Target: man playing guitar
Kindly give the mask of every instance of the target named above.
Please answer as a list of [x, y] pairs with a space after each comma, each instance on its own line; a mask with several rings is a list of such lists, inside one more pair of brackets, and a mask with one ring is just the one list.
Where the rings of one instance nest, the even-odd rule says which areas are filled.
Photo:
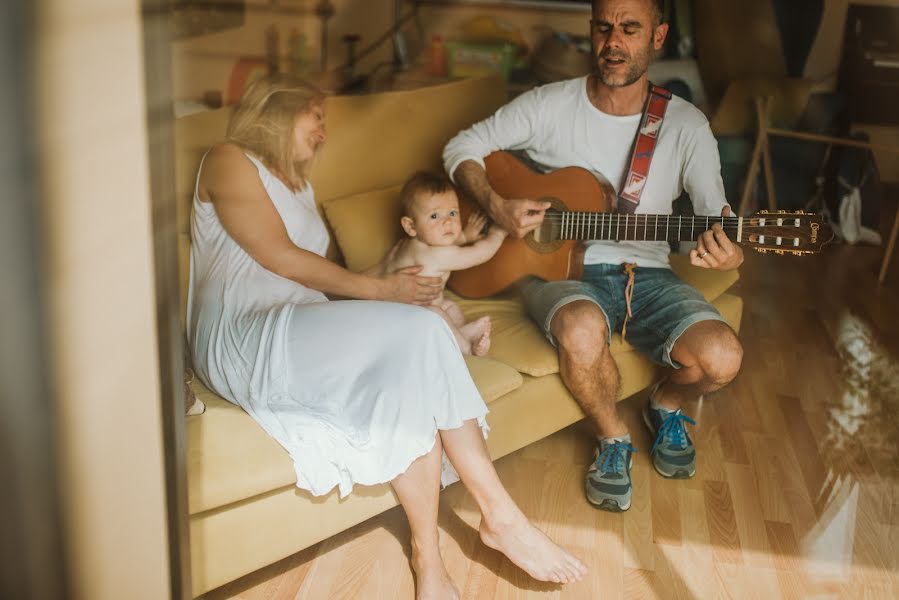
[[[519, 96], [485, 120], [458, 134], [444, 149], [445, 167], [457, 185], [513, 237], [520, 238], [541, 225], [550, 203], [529, 199], [503, 198], [489, 186], [483, 158], [497, 150], [525, 151], [530, 159], [552, 170], [575, 165], [605, 175], [619, 192], [618, 212], [671, 214], [673, 200], [686, 190], [697, 215], [731, 216], [723, 190], [717, 145], [704, 114], [676, 96], [667, 101], [663, 122], [652, 116], [647, 71], [652, 56], [662, 48], [669, 26], [663, 22], [663, 0], [593, 0], [591, 30], [595, 63], [591, 76], [546, 85]], [[737, 375], [742, 359], [742, 345], [715, 308], [671, 271], [668, 260], [669, 246], [665, 241], [592, 241], [587, 246], [582, 279], [550, 282], [532, 278], [521, 286], [528, 312], [558, 348], [562, 380], [596, 427], [598, 446], [595, 461], [586, 474], [585, 490], [588, 500], [601, 509], [623, 511], [631, 505], [631, 437], [617, 410], [619, 374], [608, 347], [612, 332], [620, 332], [632, 345], [658, 363], [672, 368], [668, 376], [653, 387], [643, 417], [655, 437], [651, 456], [656, 470], [665, 477], [691, 477], [695, 472], [695, 450], [684, 424], [693, 421], [681, 412], [682, 402], [725, 386]], [[693, 266], [721, 270], [735, 269], [743, 263], [743, 252], [717, 224], [701, 235], [689, 258]], [[647, 137], [651, 137], [649, 159], [640, 171]]]

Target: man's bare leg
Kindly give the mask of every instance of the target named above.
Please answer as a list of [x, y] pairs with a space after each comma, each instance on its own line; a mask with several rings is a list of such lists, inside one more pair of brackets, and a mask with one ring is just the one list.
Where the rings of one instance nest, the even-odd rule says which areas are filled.
[[721, 321], [700, 321], [687, 328], [672, 348], [671, 358], [684, 366], [673, 371], [670, 377], [652, 391], [649, 400], [643, 410], [644, 421], [655, 437], [651, 455], [654, 468], [662, 475], [669, 478], [688, 478], [694, 476], [696, 469], [696, 450], [685, 426], [695, 422], [679, 410], [685, 401], [696, 398], [701, 394], [719, 389], [736, 377], [742, 358], [742, 348], [733, 331]]
[[439, 548], [439, 535], [437, 526], [442, 452], [441, 438], [437, 435], [433, 449], [412, 463], [406, 471], [391, 482], [407, 516], [411, 528], [412, 565], [416, 578], [416, 600], [455, 600], [459, 598], [459, 593], [446, 570]]
[[482, 513], [480, 536], [485, 544], [505, 554], [510, 560], [536, 579], [549, 582], [567, 583], [579, 580], [586, 572], [586, 568], [582, 562], [555, 544], [526, 518], [500, 481], [490, 458], [480, 429], [475, 420], [466, 420], [461, 428], [440, 431], [446, 453], [462, 481], [477, 503]]
[[595, 427], [599, 437], [617, 437], [628, 434], [628, 428], [618, 414], [617, 403], [620, 386], [619, 372], [608, 348], [608, 327], [603, 312], [592, 302], [580, 300], [564, 305], [554, 316], [549, 329], [558, 343], [561, 376], [564, 383]]
[[601, 509], [616, 512], [628, 510], [631, 504], [632, 490], [630, 466], [633, 449], [627, 427], [618, 415], [617, 402], [620, 385], [619, 374], [608, 347], [608, 326], [602, 310], [594, 303], [587, 301], [575, 301], [561, 308], [553, 318], [550, 328], [559, 348], [560, 370], [563, 381], [597, 430], [597, 454], [585, 477], [585, 496], [591, 504]]
[[732, 381], [739, 371], [743, 354], [742, 346], [732, 329], [722, 321], [699, 321], [687, 328], [672, 348], [671, 356], [674, 361], [682, 365], [682, 368], [673, 370], [670, 376], [655, 392], [653, 400], [661, 406], [669, 410], [677, 410], [686, 401], [697, 398], [699, 395], [715, 391]]

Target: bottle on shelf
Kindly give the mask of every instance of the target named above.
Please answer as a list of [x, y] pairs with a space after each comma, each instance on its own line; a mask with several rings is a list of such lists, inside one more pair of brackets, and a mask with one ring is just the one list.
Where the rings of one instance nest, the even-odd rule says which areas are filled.
[[447, 75], [446, 48], [443, 39], [441, 35], [433, 35], [429, 50], [429, 61], [427, 70], [429, 74], [434, 76], [443, 77]]
[[306, 34], [299, 32], [297, 28], [292, 28], [287, 40], [287, 71], [295, 75], [304, 75], [308, 69], [306, 53], [307, 53], [306, 44]]
[[280, 68], [279, 59], [279, 32], [277, 26], [273, 24], [268, 26], [265, 30], [265, 55], [269, 73], [272, 74], [279, 72]]

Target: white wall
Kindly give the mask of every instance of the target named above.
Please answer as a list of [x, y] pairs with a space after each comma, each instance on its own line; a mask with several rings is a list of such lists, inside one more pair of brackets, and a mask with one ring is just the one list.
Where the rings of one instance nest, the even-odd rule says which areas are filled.
[[75, 598], [87, 600], [164, 600], [169, 594], [160, 397], [158, 374], [147, 163], [142, 41], [139, 0], [40, 0], [33, 5], [36, 11], [37, 97], [42, 204], [49, 313], [50, 370], [58, 413], [62, 503], [68, 566]]

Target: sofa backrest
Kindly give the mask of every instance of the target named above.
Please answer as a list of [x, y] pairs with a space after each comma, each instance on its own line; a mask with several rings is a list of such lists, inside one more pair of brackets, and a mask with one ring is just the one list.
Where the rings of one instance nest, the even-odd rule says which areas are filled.
[[498, 77], [465, 80], [407, 91], [389, 92], [372, 95], [329, 98], [326, 107], [328, 140], [311, 176], [318, 204], [357, 193], [384, 188], [399, 184], [415, 171], [421, 169], [442, 169], [441, 155], [445, 143], [460, 130], [490, 115], [507, 99], [505, 86]]
[[[311, 179], [318, 203], [401, 184], [410, 174], [419, 169], [442, 170], [441, 155], [445, 143], [460, 130], [490, 115], [508, 99], [506, 89], [499, 76], [465, 80], [407, 91], [387, 92], [362, 96], [330, 96], [326, 102], [326, 123], [328, 138], [323, 151], [314, 167]], [[231, 109], [227, 108], [192, 114], [175, 120], [176, 191], [177, 203], [182, 320], [185, 314], [190, 243], [189, 234], [190, 213], [198, 165], [204, 153], [223, 139]]]

